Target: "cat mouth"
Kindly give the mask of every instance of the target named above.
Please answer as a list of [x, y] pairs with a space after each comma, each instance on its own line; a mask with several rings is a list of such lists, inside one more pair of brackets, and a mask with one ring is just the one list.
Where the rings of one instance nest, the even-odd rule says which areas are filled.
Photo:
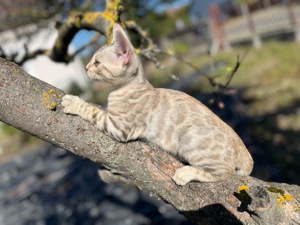
[[94, 73], [87, 71], [87, 74], [90, 79], [102, 82], [109, 82], [109, 81], [99, 74]]
[[97, 80], [102, 77], [98, 75], [88, 71], [87, 72], [88, 77], [94, 80]]

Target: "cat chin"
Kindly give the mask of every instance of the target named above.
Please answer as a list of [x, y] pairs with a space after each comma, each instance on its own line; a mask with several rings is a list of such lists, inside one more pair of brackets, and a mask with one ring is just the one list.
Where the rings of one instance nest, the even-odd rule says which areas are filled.
[[88, 77], [93, 80], [100, 81], [104, 81], [102, 77], [98, 75], [87, 72]]
[[105, 83], [112, 83], [110, 81], [98, 76], [93, 76], [95, 77], [90, 77], [90, 79], [91, 79], [98, 82]]

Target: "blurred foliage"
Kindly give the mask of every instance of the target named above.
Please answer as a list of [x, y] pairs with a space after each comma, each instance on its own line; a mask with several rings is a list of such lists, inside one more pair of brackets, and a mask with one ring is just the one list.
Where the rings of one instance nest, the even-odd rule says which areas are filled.
[[[156, 8], [158, 3], [154, 4], [148, 5], [142, 0], [138, 1], [130, 0], [123, 1], [124, 11], [124, 15], [125, 19], [135, 20], [139, 25], [148, 31], [150, 36], [154, 38], [165, 36], [176, 30], [175, 23], [176, 19], [181, 19], [187, 24], [189, 20], [188, 17], [188, 7], [174, 8], [166, 8], [166, 10], [160, 11]], [[160, 1], [148, 1], [149, 2], [159, 2], [159, 4], [174, 3], [179, 1], [177, 0], [170, 1], [162, 0]]]
[[57, 7], [60, 7], [61, 3], [59, 4], [51, 4], [51, 1], [41, 0], [26, 0], [28, 1], [20, 0], [16, 0], [12, 1], [8, 0], [2, 0], [0, 4], [0, 31], [8, 29], [17, 28], [17, 27], [29, 24], [34, 23], [41, 20], [48, 19], [53, 16], [57, 14]]
[[105, 4], [104, 0], [60, 0], [56, 1], [44, 0], [1, 0], [0, 5], [0, 31], [8, 29], [13, 29], [22, 26], [30, 24], [37, 24], [41, 27], [46, 27], [51, 20], [63, 20], [73, 10], [79, 10], [83, 11], [92, 10], [99, 10], [103, 9]]
[[[47, 26], [47, 23], [51, 20], [56, 20], [61, 21], [67, 17], [72, 11], [102, 11], [105, 7], [105, 0], [67, 0], [63, 1], [35, 0], [16, 0], [12, 1], [8, 0], [2, 0], [0, 4], [0, 31], [8, 29], [15, 28], [29, 24], [40, 24], [40, 26]], [[175, 20], [179, 18], [183, 19], [186, 22], [188, 22], [187, 13], [187, 7], [179, 9], [169, 9], [167, 8], [180, 0], [177, 0], [128, 0], [123, 0], [124, 14], [125, 18], [128, 19], [137, 21], [141, 26], [148, 29], [151, 36], [165, 35], [174, 30], [175, 26]]]
[[187, 53], [190, 49], [188, 44], [183, 42], [175, 41], [174, 40], [173, 45], [174, 53], [175, 51], [177, 55], [178, 54]]
[[6, 157], [6, 156], [14, 154], [24, 150], [27, 147], [39, 142], [41, 142], [41, 140], [33, 136], [15, 128], [8, 125], [4, 123], [0, 122], [0, 160]]
[[3, 135], [8, 137], [13, 136], [20, 136], [20, 140], [22, 144], [27, 143], [31, 143], [37, 140], [39, 140], [38, 139], [22, 131], [15, 128], [4, 123], [0, 122], [0, 132], [1, 136]]
[[82, 88], [75, 82], [74, 82], [70, 85], [69, 89], [69, 91], [70, 89], [69, 94], [79, 96], [81, 95], [86, 91], [82, 90]]

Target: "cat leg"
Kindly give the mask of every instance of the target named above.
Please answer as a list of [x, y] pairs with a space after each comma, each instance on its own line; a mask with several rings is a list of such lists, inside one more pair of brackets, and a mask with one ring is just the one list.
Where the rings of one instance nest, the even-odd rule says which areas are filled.
[[209, 182], [214, 182], [228, 179], [229, 177], [233, 175], [233, 173], [232, 169], [228, 168], [222, 168], [224, 169], [218, 171], [214, 170], [214, 172], [203, 169], [205, 168], [198, 167], [188, 166], [184, 166], [176, 170], [174, 175], [172, 178], [175, 182], [178, 186], [179, 185], [183, 186], [192, 181]]
[[76, 115], [80, 116], [83, 119], [89, 122], [94, 123], [96, 122], [96, 116], [98, 116], [102, 115], [106, 113], [104, 110], [99, 109], [99, 108], [88, 103], [78, 97], [79, 96], [66, 95], [62, 98], [62, 103], [61, 103], [64, 108], [64, 110], [63, 108], [64, 113]]
[[100, 130], [109, 136], [115, 139], [115, 140], [124, 142], [127, 141], [127, 134], [115, 120], [113, 116], [108, 113], [107, 111], [87, 103], [78, 97], [70, 95], [65, 95], [62, 100], [62, 104], [64, 113], [66, 113], [80, 116], [83, 119], [95, 125]]

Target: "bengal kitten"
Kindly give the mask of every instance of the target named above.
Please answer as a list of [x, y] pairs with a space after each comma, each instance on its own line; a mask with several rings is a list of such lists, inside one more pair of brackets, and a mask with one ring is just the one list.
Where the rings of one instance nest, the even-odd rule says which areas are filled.
[[178, 157], [184, 162], [189, 164], [177, 169], [172, 179], [179, 185], [185, 185], [191, 181], [210, 182], [225, 180], [236, 174], [243, 176], [249, 175], [253, 167], [253, 160], [242, 141], [234, 131], [210, 110], [200, 102], [187, 94], [178, 91], [153, 87], [145, 78], [141, 62], [125, 32], [120, 25], [115, 24], [113, 28], [113, 38], [112, 42], [100, 48], [94, 55], [86, 67], [88, 75], [91, 79], [110, 83], [115, 89], [108, 97], [108, 105], [106, 109], [96, 107], [85, 102], [76, 96], [64, 95], [62, 102], [65, 113], [79, 116], [95, 125], [103, 132], [118, 141], [123, 142], [139, 139], [144, 139], [157, 145], [166, 151]]

